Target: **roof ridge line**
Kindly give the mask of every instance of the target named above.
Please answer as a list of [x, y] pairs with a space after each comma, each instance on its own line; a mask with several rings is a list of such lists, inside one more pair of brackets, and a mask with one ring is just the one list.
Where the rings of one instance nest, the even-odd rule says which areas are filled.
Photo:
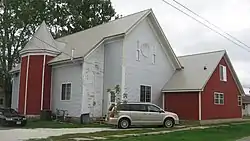
[[224, 49], [220, 50], [218, 50], [205, 52], [195, 53], [186, 55], [178, 56], [177, 58], [187, 57], [190, 56], [194, 56], [199, 55], [208, 54], [220, 52], [226, 52], [226, 50]]
[[108, 22], [97, 25], [86, 29], [84, 29], [75, 33], [74, 33], [64, 36], [54, 39], [58, 41], [61, 37], [62, 38], [73, 35], [79, 33], [92, 29], [98, 27], [102, 25], [111, 23], [118, 20], [129, 17], [130, 16], [132, 16], [139, 13], [147, 11], [152, 10], [150, 7], [150, 9], [146, 9], [135, 13], [130, 14], [120, 18], [108, 21]]

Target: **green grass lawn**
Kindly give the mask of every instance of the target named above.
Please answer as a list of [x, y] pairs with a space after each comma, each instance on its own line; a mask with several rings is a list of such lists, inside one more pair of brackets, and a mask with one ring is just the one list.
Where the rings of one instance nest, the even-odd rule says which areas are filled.
[[171, 141], [213, 141], [211, 140], [218, 141], [234, 141], [241, 138], [248, 136], [250, 136], [250, 125], [249, 123], [247, 124], [230, 125], [228, 126], [218, 127], [200, 130], [194, 130], [175, 132], [167, 134], [155, 135], [145, 136], [135, 137], [131, 137], [115, 139], [109, 139], [109, 141], [153, 141], [151, 140], [164, 141], [168, 140]]
[[[179, 131], [166, 134], [152, 135], [144, 135], [136, 137], [116, 138], [112, 137], [107, 139], [109, 141], [154, 141], [152, 140], [161, 141], [167, 141], [165, 140], [174, 141], [212, 141], [210, 140], [219, 141], [234, 141], [243, 137], [250, 136], [250, 123], [245, 123], [243, 124], [237, 124], [225, 126], [209, 128], [210, 129], [200, 129], [184, 131]], [[164, 130], [168, 130], [167, 129], [161, 128], [157, 128], [154, 130], [150, 129], [136, 130], [128, 130], [112, 131], [108, 131], [93, 133], [87, 133], [71, 134], [54, 137], [50, 137], [46, 139], [40, 139], [35, 141], [50, 141], [51, 139], [54, 141], [72, 141], [72, 138], [82, 138], [94, 136], [95, 137], [108, 137], [109, 135], [126, 134], [130, 134], [152, 132]]]

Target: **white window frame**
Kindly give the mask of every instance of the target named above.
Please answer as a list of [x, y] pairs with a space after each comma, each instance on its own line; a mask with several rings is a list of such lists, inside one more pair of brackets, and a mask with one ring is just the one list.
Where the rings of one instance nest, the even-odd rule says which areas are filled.
[[[72, 96], [72, 83], [70, 82], [63, 82], [65, 83], [61, 83], [61, 88], [60, 92], [61, 90], [60, 95], [60, 100], [63, 101], [70, 101]], [[66, 99], [66, 96], [64, 100], [62, 98], [62, 86], [64, 85], [68, 86], [66, 85], [70, 84], [71, 87], [70, 92], [70, 98], [68, 99]], [[67, 93], [65, 90], [65, 95]], [[67, 88], [66, 86], [66, 91], [67, 89]]]
[[[219, 71], [220, 81], [222, 81], [226, 82], [227, 80], [227, 70], [226, 66], [222, 65], [219, 65]], [[222, 70], [222, 74], [221, 76], [221, 72]]]
[[[138, 98], [140, 98], [139, 101], [142, 102], [141, 99], [141, 86], [150, 87], [151, 88], [150, 95], [150, 101], [148, 102], [152, 102], [152, 86], [151, 85], [147, 85], [141, 84], [139, 90], [140, 97]], [[143, 102], [148, 103], [146, 100], [146, 90], [145, 93], [145, 101]]]
[[[225, 100], [224, 93], [216, 92], [214, 92], [214, 104], [217, 105], [224, 105], [225, 104]], [[221, 98], [222, 100], [221, 95], [223, 96], [223, 103], [221, 103]], [[216, 103], [216, 99], [218, 99], [218, 103]], [[218, 97], [216, 96], [219, 95]]]
[[240, 95], [237, 96], [238, 106], [242, 106], [242, 96]]

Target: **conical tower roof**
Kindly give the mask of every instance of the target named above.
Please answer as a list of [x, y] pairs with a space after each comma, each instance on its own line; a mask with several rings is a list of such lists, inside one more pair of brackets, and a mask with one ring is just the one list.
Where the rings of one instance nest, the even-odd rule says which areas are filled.
[[46, 23], [43, 21], [39, 28], [36, 31], [33, 35], [32, 37], [22, 50], [20, 52], [21, 56], [22, 54], [31, 53], [49, 53], [54, 54], [56, 55], [60, 53], [60, 48], [62, 47], [58, 47], [56, 43], [48, 29]]

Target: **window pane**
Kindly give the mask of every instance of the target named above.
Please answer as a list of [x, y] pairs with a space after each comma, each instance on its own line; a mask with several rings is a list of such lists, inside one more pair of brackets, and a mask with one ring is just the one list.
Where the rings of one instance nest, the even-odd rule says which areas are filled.
[[147, 111], [146, 106], [142, 104], [130, 104], [130, 110], [133, 111]]
[[223, 80], [223, 65], [222, 67], [221, 64], [219, 68], [221, 69], [219, 69], [220, 75], [220, 80]]
[[241, 101], [241, 96], [238, 96], [238, 100]]
[[146, 88], [146, 102], [151, 102], [151, 88], [152, 87], [148, 86]]
[[147, 111], [146, 105], [140, 104], [138, 105], [138, 109], [139, 107], [138, 111]]
[[70, 100], [71, 94], [71, 84], [67, 84], [67, 91], [66, 100]]
[[227, 81], [227, 77], [226, 66], [223, 66], [223, 80], [226, 81]]
[[159, 112], [160, 110], [158, 107], [151, 105], [148, 106], [148, 111], [151, 112]]
[[219, 100], [217, 99], [215, 99], [215, 104], [219, 104]]
[[140, 102], [146, 102], [145, 99], [146, 99], [145, 94], [145, 86], [140, 86]]
[[66, 98], [66, 100], [70, 100], [71, 95], [70, 91], [67, 91]]
[[219, 104], [224, 104], [224, 99], [220, 99]]
[[117, 110], [128, 111], [130, 111], [129, 105], [127, 104], [120, 104], [117, 108]]
[[61, 100], [65, 100], [66, 90], [66, 84], [62, 84], [62, 89], [61, 96]]
[[215, 99], [219, 99], [219, 94], [216, 93], [215, 95]]
[[220, 98], [223, 99], [224, 99], [224, 95], [222, 94], [220, 94]]

